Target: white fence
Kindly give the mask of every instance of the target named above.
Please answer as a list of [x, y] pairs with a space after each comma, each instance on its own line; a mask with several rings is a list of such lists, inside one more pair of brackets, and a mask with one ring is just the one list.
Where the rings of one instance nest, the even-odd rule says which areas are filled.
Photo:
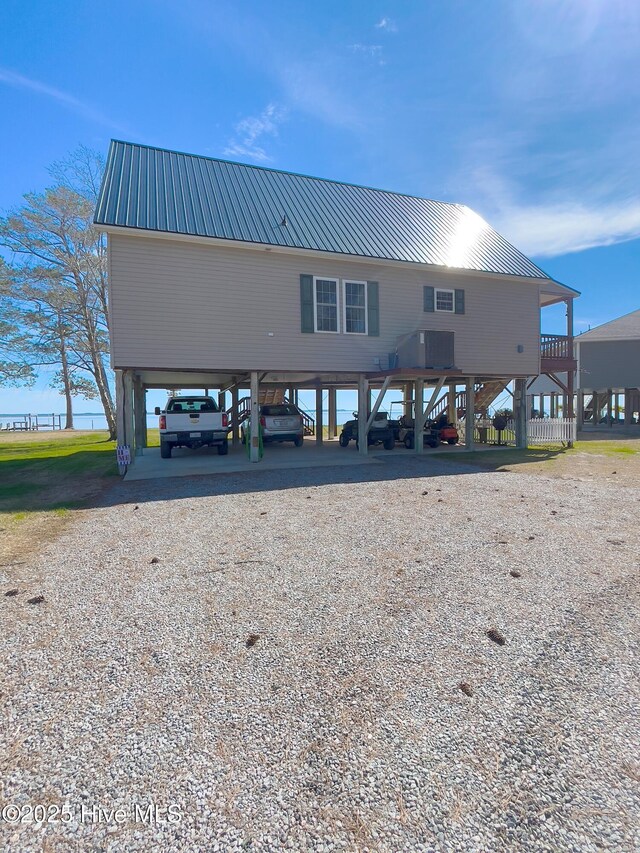
[[[483, 445], [511, 445], [515, 446], [515, 422], [511, 419], [507, 420], [504, 428], [499, 431], [494, 427], [492, 418], [477, 417], [474, 421], [474, 443], [479, 446], [478, 449]], [[465, 427], [465, 420], [463, 419], [456, 423], [460, 443], [464, 445], [466, 432]]]
[[529, 420], [527, 424], [528, 445], [565, 444], [569, 442], [575, 442], [577, 433], [576, 418], [535, 418]]

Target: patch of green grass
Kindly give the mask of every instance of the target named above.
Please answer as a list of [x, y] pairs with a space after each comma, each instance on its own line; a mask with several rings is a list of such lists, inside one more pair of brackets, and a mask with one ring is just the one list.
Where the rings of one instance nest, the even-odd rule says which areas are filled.
[[0, 512], [11, 512], [15, 521], [23, 518], [26, 512], [52, 510], [61, 513], [82, 505], [86, 498], [100, 489], [109, 479], [117, 477], [117, 467], [115, 455], [115, 442], [109, 441], [107, 432], [80, 435], [64, 433], [30, 436], [17, 440], [10, 435], [0, 437]]
[[640, 441], [636, 440], [627, 441], [621, 440], [587, 441], [577, 441], [573, 448], [561, 447], [555, 445], [530, 447], [525, 450], [519, 450], [514, 448], [485, 450], [478, 449], [463, 455], [442, 453], [438, 455], [438, 460], [457, 461], [476, 466], [495, 470], [508, 466], [526, 465], [530, 463], [550, 463], [561, 458], [569, 460], [577, 454], [590, 454], [618, 458], [622, 455], [628, 457], [632, 457], [640, 454]]
[[577, 441], [574, 448], [584, 453], [590, 453], [602, 455], [615, 456], [619, 454], [631, 455], [632, 456], [640, 453], [640, 440], [631, 440], [626, 442], [618, 440]]

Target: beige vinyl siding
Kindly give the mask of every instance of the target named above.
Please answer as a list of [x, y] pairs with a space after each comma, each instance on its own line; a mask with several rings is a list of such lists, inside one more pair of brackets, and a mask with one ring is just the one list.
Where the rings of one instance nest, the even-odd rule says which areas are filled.
[[[455, 331], [456, 365], [466, 374], [536, 375], [539, 365], [539, 283], [507, 277], [436, 272], [432, 270], [353, 261], [333, 256], [313, 257], [112, 233], [109, 238], [112, 339], [112, 360], [115, 367], [222, 370], [376, 371], [378, 358], [385, 369], [389, 352], [394, 352], [398, 337], [422, 328]], [[379, 282], [380, 336], [302, 333], [300, 319], [300, 279], [301, 274]], [[424, 286], [465, 289], [465, 315], [423, 312]]]

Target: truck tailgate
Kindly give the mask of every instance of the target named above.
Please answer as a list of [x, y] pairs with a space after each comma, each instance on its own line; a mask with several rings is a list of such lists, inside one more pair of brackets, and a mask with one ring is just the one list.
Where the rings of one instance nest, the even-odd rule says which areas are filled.
[[224, 431], [223, 422], [223, 414], [220, 412], [206, 412], [202, 413], [166, 413], [166, 431], [171, 432], [181, 432], [220, 431]]

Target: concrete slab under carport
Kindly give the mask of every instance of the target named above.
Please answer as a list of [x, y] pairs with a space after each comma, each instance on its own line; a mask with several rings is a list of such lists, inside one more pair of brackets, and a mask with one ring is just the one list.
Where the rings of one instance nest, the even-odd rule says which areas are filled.
[[[337, 441], [325, 441], [319, 447], [313, 438], [307, 438], [302, 448], [297, 448], [289, 443], [276, 443], [266, 445], [263, 459], [256, 463], [249, 461], [245, 447], [233, 448], [229, 445], [229, 454], [222, 456], [218, 455], [216, 448], [205, 447], [195, 451], [184, 448], [174, 449], [171, 459], [162, 459], [158, 447], [145, 448], [143, 455], [136, 456], [134, 464], [129, 467], [124, 479], [128, 481], [137, 481], [161, 478], [252, 472], [267, 470], [379, 464], [397, 454], [408, 457], [416, 457], [398, 443], [393, 451], [383, 450], [380, 445], [370, 447], [368, 455], [359, 454], [353, 442], [346, 448], [342, 448]], [[468, 452], [464, 445], [449, 446], [444, 444], [438, 448], [428, 448], [417, 459], [445, 453], [463, 454]], [[480, 445], [476, 449], [492, 449], [499, 450], [503, 448]]]
[[[262, 459], [257, 463], [249, 461], [245, 447], [233, 449], [230, 444], [228, 455], [218, 455], [216, 448], [204, 447], [194, 451], [186, 448], [174, 448], [171, 459], [161, 459], [159, 447], [144, 449], [143, 455], [137, 456], [125, 475], [125, 480], [130, 481], [172, 477], [251, 472], [263, 470], [375, 464], [380, 462], [372, 452], [368, 457], [358, 453], [354, 445], [348, 448], [341, 448], [337, 441], [325, 441], [321, 446], [317, 446], [314, 439], [306, 439], [303, 447], [299, 448], [290, 443], [276, 443], [267, 445]], [[389, 453], [394, 451], [381, 451]]]

